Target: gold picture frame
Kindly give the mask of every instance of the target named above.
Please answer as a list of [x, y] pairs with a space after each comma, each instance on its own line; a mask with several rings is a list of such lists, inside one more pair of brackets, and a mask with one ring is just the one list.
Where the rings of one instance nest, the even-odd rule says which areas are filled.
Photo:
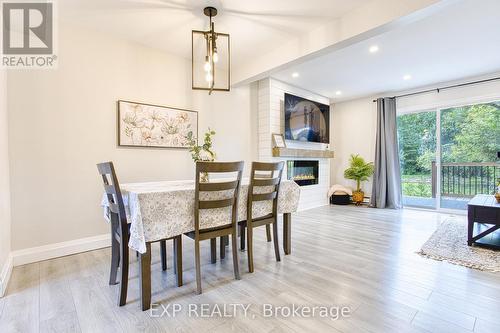
[[272, 135], [274, 147], [277, 148], [286, 148], [286, 143], [283, 134], [281, 134], [273, 133]]

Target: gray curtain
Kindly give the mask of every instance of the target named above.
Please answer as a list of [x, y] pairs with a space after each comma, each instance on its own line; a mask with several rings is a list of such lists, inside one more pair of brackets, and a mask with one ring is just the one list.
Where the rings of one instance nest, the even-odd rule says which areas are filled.
[[375, 166], [375, 170], [373, 178], [373, 184], [370, 205], [377, 208], [390, 208], [397, 209], [402, 208], [402, 196], [400, 167], [397, 137], [396, 108], [396, 100], [393, 98], [379, 98], [377, 101], [377, 129], [375, 158], [374, 162]]

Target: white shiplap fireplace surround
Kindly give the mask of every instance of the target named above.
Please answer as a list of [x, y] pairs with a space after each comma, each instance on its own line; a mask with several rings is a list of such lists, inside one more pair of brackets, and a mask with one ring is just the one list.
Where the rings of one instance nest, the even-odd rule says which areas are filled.
[[[258, 88], [258, 139], [258, 150], [259, 160], [264, 161], [312, 160], [319, 160], [319, 179], [318, 184], [301, 187], [301, 195], [299, 205], [299, 210], [303, 210], [328, 204], [327, 194], [330, 183], [330, 159], [324, 158], [272, 157], [272, 150], [273, 146], [272, 133], [284, 133], [284, 94], [287, 93], [302, 97], [310, 100], [329, 105], [330, 102], [328, 98], [287, 84], [271, 78], [267, 78], [259, 81]], [[291, 141], [287, 140], [286, 144], [288, 148], [293, 148], [313, 150], [327, 150], [329, 145], [318, 143]], [[286, 166], [285, 164], [284, 177], [286, 177]]]

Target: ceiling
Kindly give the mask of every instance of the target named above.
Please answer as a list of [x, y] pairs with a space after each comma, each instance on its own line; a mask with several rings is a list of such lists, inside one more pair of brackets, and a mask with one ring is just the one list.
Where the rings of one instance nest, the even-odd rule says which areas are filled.
[[203, 8], [209, 5], [216, 7], [219, 12], [215, 20], [216, 31], [231, 34], [231, 43], [232, 63], [237, 66], [259, 53], [264, 53], [276, 48], [279, 44], [290, 38], [296, 37], [345, 14], [372, 0], [216, 0], [212, 1], [192, 0], [66, 0], [58, 2], [60, 19], [67, 22], [111, 34], [155, 48], [161, 49], [187, 58], [191, 58], [191, 30], [206, 30], [208, 26], [208, 18], [203, 15]]
[[[337, 51], [308, 60], [271, 75], [272, 77], [309, 90], [339, 101], [387, 92], [402, 91], [437, 83], [496, 72], [500, 71], [500, 0], [462, 0], [429, 17]], [[374, 53], [369, 52], [370, 46], [378, 45], [379, 51]], [[293, 73], [298, 73], [299, 77], [293, 77]]]

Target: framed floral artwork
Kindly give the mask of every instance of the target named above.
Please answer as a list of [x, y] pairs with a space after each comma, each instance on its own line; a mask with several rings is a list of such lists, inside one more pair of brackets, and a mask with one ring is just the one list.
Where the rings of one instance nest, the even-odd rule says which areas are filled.
[[193, 137], [197, 137], [198, 133], [198, 112], [170, 107], [119, 100], [117, 103], [118, 107], [118, 146], [133, 147], [174, 148], [188, 148], [188, 136], [191, 131]]

